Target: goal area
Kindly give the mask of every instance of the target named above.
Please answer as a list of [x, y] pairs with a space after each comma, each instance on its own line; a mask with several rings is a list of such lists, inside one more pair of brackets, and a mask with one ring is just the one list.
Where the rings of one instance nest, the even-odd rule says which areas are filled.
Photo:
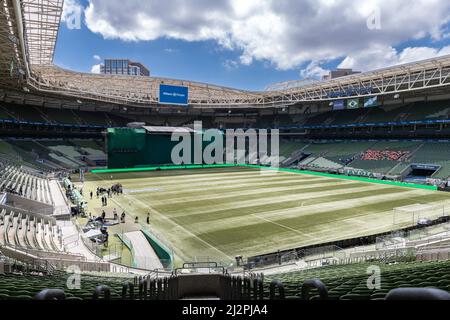
[[450, 214], [450, 202], [444, 202], [437, 204], [416, 204], [393, 208], [393, 225], [399, 228], [404, 227], [414, 226], [421, 223], [425, 223], [429, 220], [435, 220], [441, 217], [446, 216]]

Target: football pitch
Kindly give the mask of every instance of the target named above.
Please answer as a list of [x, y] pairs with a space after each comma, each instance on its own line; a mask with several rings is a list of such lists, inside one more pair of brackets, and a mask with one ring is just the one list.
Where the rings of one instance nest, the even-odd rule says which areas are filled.
[[[309, 245], [384, 232], [413, 224], [409, 214], [394, 220], [393, 208], [417, 204], [432, 204], [441, 205], [450, 200], [449, 193], [319, 176], [239, 167], [233, 168], [94, 174], [86, 175], [84, 190], [95, 190], [96, 186], [109, 187], [114, 183], [122, 183], [125, 194], [112, 198], [110, 205], [124, 211], [133, 218], [138, 215], [140, 225], [148, 229], [172, 248], [177, 259], [188, 262], [208, 257], [221, 262], [233, 261], [238, 254], [246, 257]], [[150, 225], [146, 224], [147, 213], [150, 213]]]

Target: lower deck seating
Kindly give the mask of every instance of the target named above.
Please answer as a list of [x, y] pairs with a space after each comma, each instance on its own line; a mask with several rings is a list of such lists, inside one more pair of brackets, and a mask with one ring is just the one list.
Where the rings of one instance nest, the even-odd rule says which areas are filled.
[[309, 163], [308, 164], [309, 167], [314, 168], [314, 167], [318, 168], [335, 169], [339, 169], [343, 167], [343, 165], [332, 161], [322, 157], [320, 157]]
[[[348, 265], [330, 266], [305, 271], [273, 275], [266, 277], [267, 286], [273, 280], [279, 280], [284, 284], [287, 296], [291, 298], [301, 298], [301, 285], [304, 281], [312, 279], [320, 279], [326, 286], [328, 290], [330, 299], [351, 300], [371, 300], [384, 299], [387, 293], [394, 288], [411, 287], [421, 288], [426, 287], [431, 287], [441, 289], [446, 291], [450, 291], [450, 261], [442, 262], [417, 262], [385, 264], [381, 263], [365, 263]], [[376, 266], [380, 268], [381, 272], [381, 277], [380, 288], [369, 289], [367, 285], [368, 269], [370, 266]], [[316, 299], [319, 297], [313, 293], [311, 299]]]
[[306, 146], [308, 144], [302, 143], [304, 142], [286, 141], [280, 141], [279, 149], [279, 153], [281, 157], [288, 158], [295, 152], [300, 150]]
[[65, 291], [66, 299], [71, 300], [91, 300], [95, 289], [99, 285], [107, 285], [110, 289], [111, 299], [121, 299], [121, 294], [122, 286], [126, 281], [131, 279], [126, 278], [112, 277], [102, 277], [83, 274], [80, 283], [80, 287], [76, 289], [75, 282], [73, 287], [68, 288], [67, 284], [70, 283], [69, 278], [72, 274], [59, 272], [51, 275], [20, 275], [10, 274], [0, 275], [0, 300], [30, 300], [34, 298], [36, 294], [45, 289], [60, 289]]
[[42, 177], [16, 166], [8, 165], [0, 174], [0, 191], [7, 191], [35, 201], [42, 202], [48, 204], [53, 205], [53, 201], [50, 192], [48, 179]]
[[39, 251], [52, 252], [63, 252], [62, 234], [54, 219], [22, 212], [16, 212], [12, 210], [3, 209], [0, 213], [0, 245], [10, 247], [18, 250], [33, 251], [33, 255]]
[[[310, 270], [265, 276], [262, 291], [259, 286], [255, 287], [265, 298], [269, 298], [269, 287], [272, 280], [281, 281], [285, 290], [286, 299], [302, 299], [301, 287], [306, 280], [319, 279], [326, 286], [328, 293], [328, 299], [335, 300], [384, 300], [391, 290], [399, 288], [433, 288], [450, 291], [450, 260], [442, 262], [413, 262], [383, 263], [377, 262], [330, 266]], [[98, 285], [105, 285], [109, 287], [111, 299], [121, 299], [123, 286], [126, 282], [134, 286], [134, 295], [130, 299], [140, 299], [139, 291], [145, 294], [144, 286], [139, 290], [137, 284], [137, 279], [122, 277], [102, 277], [90, 275], [82, 275], [82, 280], [79, 284], [69, 281], [70, 273], [56, 272], [50, 275], [26, 275], [10, 274], [0, 275], [0, 299], [27, 300], [32, 299], [40, 291], [46, 289], [59, 289], [64, 291], [67, 299], [92, 299], [94, 291]], [[212, 284], [207, 281], [203, 282], [204, 288], [193, 286], [192, 281], [196, 278], [204, 280], [206, 275], [189, 275], [190, 286], [187, 282], [173, 281], [161, 282], [156, 291], [162, 290], [156, 297], [160, 299], [167, 299], [175, 294], [179, 296], [178, 285], [184, 285], [184, 292], [189, 291], [186, 284], [195, 291], [200, 290], [205, 291], [214, 287], [220, 291], [235, 290], [231, 295], [240, 298], [247, 296], [246, 289], [242, 289], [242, 285], [252, 291], [249, 277], [243, 281], [240, 277], [228, 282], [223, 278], [219, 282], [220, 288], [217, 288], [217, 280]], [[309, 300], [320, 299], [317, 289], [310, 290]], [[371, 275], [380, 276], [376, 281], [368, 281]], [[173, 277], [173, 280], [181, 280], [184, 276]], [[150, 285], [150, 290], [155, 291], [155, 286]], [[226, 276], [216, 274], [217, 278]], [[227, 286], [231, 284], [234, 288]], [[236, 282], [240, 281], [240, 285]]]
[[350, 163], [349, 167], [356, 169], [361, 169], [369, 172], [382, 174], [386, 174], [398, 164], [400, 162], [389, 160], [384, 159], [382, 160], [364, 160], [358, 159]]
[[321, 156], [335, 162], [343, 161], [347, 159], [352, 158], [370, 148], [376, 142], [366, 141], [336, 141], [320, 142], [312, 141], [304, 150], [305, 153], [310, 153], [315, 157]]
[[446, 179], [450, 176], [450, 143], [444, 142], [427, 142], [420, 148], [415, 152], [409, 160], [410, 163], [427, 164], [432, 164], [441, 166], [441, 169], [433, 175], [433, 178], [437, 178]]
[[421, 164], [436, 165], [441, 168], [433, 175], [433, 178], [446, 180], [450, 175], [450, 142], [440, 141], [393, 141], [310, 141], [302, 151], [305, 154], [309, 154], [309, 158], [304, 159], [299, 165], [312, 169], [322, 169], [326, 170], [337, 169], [344, 167], [380, 174], [399, 175], [408, 168], [411, 164]]
[[0, 141], [0, 156], [19, 166], [23, 164], [31, 168], [45, 172], [68, 169], [74, 169], [88, 165], [84, 160], [89, 157], [100, 158], [106, 158], [106, 154], [103, 150], [103, 140], [94, 140], [76, 139], [72, 140], [54, 139], [6, 139]]

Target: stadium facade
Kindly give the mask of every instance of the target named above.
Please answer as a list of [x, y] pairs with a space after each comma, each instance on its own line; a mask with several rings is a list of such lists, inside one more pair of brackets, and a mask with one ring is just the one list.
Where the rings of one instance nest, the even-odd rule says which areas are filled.
[[[450, 55], [321, 81], [278, 84], [261, 93], [190, 81], [146, 76], [130, 77], [121, 59], [121, 72], [115, 72], [118, 60], [105, 63], [105, 74], [88, 74], [66, 70], [53, 64], [53, 59], [63, 4], [63, 0], [3, 0], [0, 11], [0, 299], [90, 299], [172, 299], [195, 298], [244, 299], [309, 298], [309, 289], [316, 289], [314, 299], [388, 299], [397, 297], [448, 298], [450, 268], [448, 192], [450, 169]], [[180, 128], [190, 128], [196, 120], [202, 121], [204, 128], [227, 129], [277, 129], [280, 133], [280, 169], [239, 162], [221, 166], [187, 165], [171, 166], [168, 155], [174, 144], [168, 135]], [[79, 272], [87, 272], [85, 287], [51, 291], [41, 289], [63, 287], [73, 267]], [[384, 287], [367, 285], [367, 271], [375, 265], [383, 271]], [[413, 293], [395, 289], [406, 286], [418, 287]], [[128, 123], [142, 122], [142, 128], [127, 128]], [[420, 290], [432, 285], [442, 290]], [[108, 166], [122, 170], [105, 170]]]

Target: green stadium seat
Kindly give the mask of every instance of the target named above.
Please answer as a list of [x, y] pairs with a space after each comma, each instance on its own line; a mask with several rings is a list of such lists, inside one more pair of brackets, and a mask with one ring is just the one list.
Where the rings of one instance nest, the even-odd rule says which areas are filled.
[[77, 297], [74, 296], [70, 297], [66, 297], [66, 300], [71, 301], [82, 301], [84, 300], [80, 297]]
[[351, 293], [340, 297], [340, 300], [368, 300], [369, 298], [369, 296], [365, 295], [355, 294], [351, 294]]
[[379, 299], [383, 299], [384, 301], [386, 294], [387, 296], [388, 291], [384, 293], [384, 292], [373, 293], [370, 297], [371, 300]]
[[[367, 280], [366, 269], [370, 264], [366, 263], [346, 265], [329, 266], [315, 269], [268, 276], [265, 281], [270, 281], [274, 279], [281, 279], [287, 288], [289, 288], [290, 295], [294, 295], [295, 285], [309, 279], [319, 278], [324, 282], [329, 290], [329, 299], [372, 299], [383, 298], [392, 289], [399, 287], [434, 287], [448, 291], [450, 284], [450, 261], [443, 262], [419, 262], [399, 263], [391, 265], [379, 264], [382, 270], [381, 289], [370, 290], [366, 286], [365, 281]], [[432, 275], [425, 278], [423, 277], [428, 274]]]
[[1, 293], [0, 294], [0, 300], [6, 300], [10, 299], [10, 295], [9, 294]]

